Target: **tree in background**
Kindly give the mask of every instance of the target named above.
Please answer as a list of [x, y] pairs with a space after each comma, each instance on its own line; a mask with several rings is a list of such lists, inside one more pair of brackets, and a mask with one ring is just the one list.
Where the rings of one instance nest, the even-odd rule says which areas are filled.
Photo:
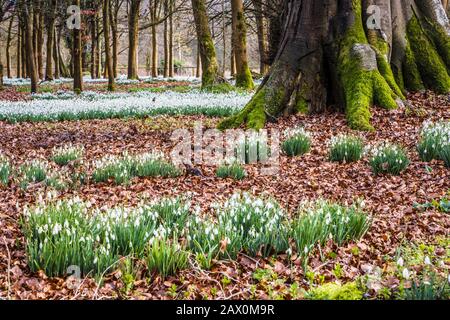
[[205, 4], [205, 0], [192, 0], [192, 7], [195, 23], [197, 35], [202, 68], [202, 87], [207, 88], [218, 84], [223, 83], [223, 79], [220, 75], [217, 59], [216, 52], [209, 27], [209, 21]]
[[242, 0], [231, 0], [232, 9], [233, 29], [233, 51], [235, 56], [236, 62], [236, 87], [247, 89], [253, 89], [254, 85], [252, 75], [248, 65], [247, 50], [246, 36], [247, 30], [245, 18], [244, 13], [244, 9]]

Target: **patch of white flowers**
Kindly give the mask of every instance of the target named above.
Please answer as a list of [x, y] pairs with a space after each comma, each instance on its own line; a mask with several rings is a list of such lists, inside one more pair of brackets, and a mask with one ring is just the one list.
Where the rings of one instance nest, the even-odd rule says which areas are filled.
[[186, 93], [170, 92], [157, 93], [145, 91], [133, 93], [107, 93], [85, 92], [78, 96], [68, 93], [49, 93], [34, 95], [32, 101], [0, 101], [0, 119], [11, 121], [35, 121], [58, 120], [86, 119], [166, 114], [202, 114], [216, 116], [230, 115], [239, 111], [247, 104], [251, 97], [251, 93], [240, 93], [234, 92], [218, 94], [195, 91]]
[[84, 151], [84, 147], [81, 145], [74, 145], [71, 143], [56, 147], [52, 148], [52, 155], [51, 157], [53, 161], [60, 165], [64, 165], [72, 161], [82, 158]]
[[430, 121], [426, 121], [423, 125], [420, 135], [420, 140], [417, 148], [421, 158], [424, 161], [430, 161], [434, 159], [438, 159], [442, 158], [441, 152], [446, 148], [449, 148], [450, 144], [450, 121], [442, 121], [435, 123]]

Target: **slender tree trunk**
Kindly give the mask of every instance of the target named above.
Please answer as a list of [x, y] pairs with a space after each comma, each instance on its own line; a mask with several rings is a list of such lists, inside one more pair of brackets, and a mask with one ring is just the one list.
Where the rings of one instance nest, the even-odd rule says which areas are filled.
[[[234, 127], [244, 123], [253, 128], [262, 128], [266, 121], [275, 121], [278, 117], [296, 112], [322, 112], [327, 105], [340, 106], [345, 110], [350, 127], [361, 130], [375, 130], [370, 122], [370, 106], [375, 105], [388, 109], [394, 109], [403, 104], [406, 90], [414, 91], [423, 88], [427, 88], [443, 94], [450, 92], [450, 48], [447, 43], [450, 36], [450, 23], [440, 0], [406, 0], [400, 1], [378, 0], [344, 0], [340, 1], [320, 0], [309, 1], [285, 0], [284, 26], [278, 52], [269, 73], [251, 101], [240, 113], [220, 123], [221, 128]], [[374, 18], [374, 14], [367, 10], [372, 3], [381, 9], [380, 21]]]
[[22, 67], [22, 78], [27, 78], [29, 75], [28, 57], [26, 53], [26, 28], [27, 30], [26, 24], [26, 20], [22, 18], [21, 29], [22, 27], [21, 38], [21, 47]]
[[91, 68], [90, 72], [91, 74], [91, 78], [93, 79], [97, 78], [97, 60], [96, 62], [98, 46], [97, 45], [97, 22], [98, 14], [96, 14], [92, 17], [91, 26]]
[[129, 38], [128, 68], [128, 79], [138, 79], [137, 51], [138, 41], [138, 30], [139, 16], [141, 0], [130, 0], [130, 5], [128, 18]]
[[233, 32], [233, 44], [236, 60], [237, 73], [236, 74], [236, 86], [240, 88], [247, 89], [254, 89], [254, 84], [251, 72], [249, 68], [248, 61], [247, 53], [246, 34], [246, 25], [244, 13], [244, 9], [242, 0], [231, 0], [232, 8], [232, 18], [235, 22], [233, 24], [234, 27]]
[[173, 24], [174, 4], [174, 0], [169, 0], [170, 2], [170, 13], [171, 13], [169, 17], [169, 77], [172, 78], [174, 77], [174, 68], [173, 49], [173, 36], [174, 38], [173, 29]]
[[234, 77], [236, 76], [236, 61], [235, 56], [234, 49], [231, 49], [230, 56], [230, 68], [231, 76]]
[[200, 52], [200, 47], [198, 44], [197, 48], [197, 52], [196, 57], [197, 57], [196, 62], [196, 77], [199, 78], [201, 77], [202, 73], [201, 55]]
[[202, 68], [202, 87], [207, 88], [224, 82], [223, 78], [219, 76], [219, 69], [217, 61], [216, 51], [214, 45], [209, 27], [207, 12], [205, 2], [205, 0], [192, 0], [192, 5], [198, 40], [199, 41], [200, 53]]
[[151, 29], [152, 37], [152, 77], [157, 77], [158, 75], [158, 53], [157, 38], [157, 34], [156, 25], [152, 25]]
[[222, 0], [222, 25], [223, 43], [223, 47], [222, 66], [222, 77], [226, 78], [225, 77], [226, 69], [227, 45], [227, 36], [226, 17], [226, 13], [225, 0]]
[[35, 56], [34, 50], [33, 39], [33, 18], [34, 14], [33, 9], [33, 5], [25, 0], [20, 0], [19, 4], [25, 31], [24, 34], [25, 50], [27, 59], [27, 67], [31, 82], [31, 92], [36, 93], [37, 91], [38, 75]]
[[55, 26], [54, 33], [54, 42], [53, 51], [54, 71], [54, 78], [59, 80], [61, 72], [60, 71], [60, 66], [59, 47], [59, 36], [56, 28]]
[[[73, 84], [74, 92], [78, 93], [82, 91], [83, 87], [82, 86], [82, 48], [81, 29], [75, 28], [73, 30], [73, 70], [74, 86]], [[80, 0], [73, 0], [73, 4], [81, 8]]]
[[43, 57], [44, 35], [44, 15], [42, 11], [40, 10], [38, 14], [38, 21], [37, 42], [37, 53], [38, 67], [38, 71], [39, 79], [44, 79], [44, 68]]
[[105, 48], [105, 68], [108, 72], [108, 91], [114, 91], [115, 80], [114, 75], [112, 62], [111, 58], [110, 39], [110, 23], [109, 14], [110, 0], [103, 0], [103, 28]]
[[[168, 19], [164, 20], [164, 69], [163, 74], [164, 78], [168, 78], [169, 76], [169, 49], [168, 36], [169, 38], [168, 32], [169, 34]], [[164, 4], [164, 17], [165, 15], [166, 17], [169, 12], [169, 1], [165, 1]]]
[[266, 25], [263, 12], [263, 7], [260, 0], [252, 0], [253, 6], [255, 10], [255, 17], [257, 29], [258, 41], [259, 52], [260, 58], [260, 75], [266, 75], [269, 70], [268, 57], [268, 43]]
[[50, 81], [54, 79], [53, 60], [54, 43], [55, 35], [55, 29], [56, 7], [56, 0], [50, 0], [48, 8], [50, 12], [48, 12], [47, 29], [46, 57], [46, 65], [45, 80]]
[[121, 2], [116, 0], [114, 8], [113, 9], [111, 5], [109, 14], [110, 18], [112, 34], [112, 52], [113, 68], [113, 72], [114, 78], [117, 78], [118, 53], [118, 13], [120, 9], [120, 6]]
[[18, 18], [17, 37], [17, 45], [16, 52], [17, 50], [16, 59], [16, 77], [19, 78], [21, 77], [21, 65], [22, 59], [21, 52], [22, 54], [21, 39], [21, 34], [20, 17]]
[[14, 16], [12, 17], [11, 17], [9, 22], [7, 34], [6, 53], [6, 57], [7, 73], [7, 77], [10, 78], [11, 78], [11, 59], [10, 50], [12, 38], [12, 28], [14, 20]]

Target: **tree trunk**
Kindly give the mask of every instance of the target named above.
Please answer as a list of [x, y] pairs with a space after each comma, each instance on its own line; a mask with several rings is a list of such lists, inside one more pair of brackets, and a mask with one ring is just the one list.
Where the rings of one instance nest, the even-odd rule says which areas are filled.
[[60, 52], [61, 34], [61, 27], [58, 27], [55, 31], [55, 41], [54, 52], [55, 72], [55, 78], [57, 79], [61, 77], [59, 76], [64, 76], [64, 71], [61, 54]]
[[19, 1], [20, 11], [22, 15], [22, 19], [24, 26], [24, 37], [25, 50], [27, 65], [27, 71], [30, 77], [31, 83], [31, 93], [36, 93], [37, 91], [38, 75], [35, 57], [33, 41], [33, 5], [25, 0]]
[[[345, 110], [350, 127], [362, 130], [372, 130], [370, 108], [372, 104], [388, 109], [393, 109], [403, 104], [405, 90], [431, 89], [439, 93], [448, 93], [450, 89], [450, 48], [448, 44], [450, 33], [450, 23], [440, 0], [405, 0], [401, 1], [377, 0], [345, 0], [341, 1], [319, 0], [311, 1], [285, 0], [285, 22], [279, 49], [271, 70], [251, 101], [239, 114], [227, 119], [220, 124], [221, 128], [234, 127], [244, 123], [253, 128], [262, 128], [267, 120], [275, 120], [279, 117], [297, 112], [322, 112], [327, 105], [341, 105]], [[379, 24], [372, 12], [366, 13], [371, 4], [377, 5], [381, 10]]]
[[105, 69], [108, 70], [108, 91], [114, 91], [115, 80], [114, 75], [112, 62], [111, 58], [110, 39], [110, 27], [109, 12], [110, 0], [103, 0], [103, 28], [105, 48]]
[[93, 79], [97, 78], [97, 60], [96, 62], [98, 46], [97, 45], [97, 24], [98, 14], [96, 14], [92, 17], [91, 24], [91, 68], [90, 72], [91, 74], [91, 78]]
[[[81, 29], [77, 28], [73, 28], [73, 73], [74, 83], [73, 87], [75, 92], [80, 93], [82, 90], [82, 48]], [[73, 4], [80, 7], [80, 0], [73, 0]]]
[[53, 57], [55, 33], [55, 29], [56, 7], [56, 0], [51, 0], [53, 1], [49, 1], [47, 27], [47, 32], [46, 55], [46, 65], [45, 80], [50, 81], [54, 80], [53, 61]]
[[157, 77], [158, 75], [158, 53], [157, 38], [157, 34], [156, 25], [153, 24], [151, 28], [152, 38], [152, 56], [151, 54], [152, 60], [152, 77]]
[[21, 39], [21, 32], [20, 19], [20, 15], [18, 19], [19, 21], [17, 29], [17, 45], [16, 52], [17, 50], [16, 59], [16, 77], [19, 78], [21, 77], [21, 65], [22, 59], [21, 52], [22, 54]]
[[263, 13], [263, 8], [261, 0], [252, 0], [253, 6], [255, 10], [255, 19], [257, 28], [258, 42], [259, 51], [260, 59], [260, 74], [265, 75], [268, 73], [270, 65], [268, 63], [268, 43], [266, 25]]
[[173, 49], [173, 35], [174, 37], [173, 30], [173, 24], [174, 4], [174, 0], [169, 0], [170, 2], [170, 7], [169, 26], [169, 77], [172, 78], [174, 77], [174, 68]]
[[111, 28], [112, 32], [112, 52], [113, 68], [113, 72], [114, 78], [117, 78], [118, 53], [118, 15], [121, 5], [122, 2], [116, 0], [114, 8], [110, 5], [110, 12], [109, 12]]
[[44, 15], [40, 8], [40, 10], [38, 14], [38, 21], [37, 42], [37, 51], [38, 71], [39, 79], [43, 79], [44, 77], [43, 49], [44, 43]]
[[216, 52], [209, 27], [208, 18], [206, 9], [205, 0], [192, 0], [192, 5], [198, 41], [202, 67], [202, 87], [207, 88], [223, 82], [223, 78], [219, 74], [219, 69], [217, 61]]
[[8, 27], [7, 35], [6, 52], [6, 57], [7, 73], [7, 77], [10, 78], [11, 78], [11, 59], [10, 50], [12, 38], [12, 29], [14, 18], [14, 16], [13, 15], [10, 19]]
[[[164, 78], [168, 78], [169, 76], [169, 42], [168, 44], [169, 30], [168, 21], [166, 18], [164, 21], [164, 67], [163, 74]], [[169, 1], [165, 1], [164, 4], [164, 16], [167, 16], [169, 12]]]
[[246, 89], [254, 89], [254, 84], [251, 72], [248, 65], [247, 51], [246, 36], [246, 24], [244, 14], [244, 9], [242, 0], [231, 0], [232, 10], [232, 16], [234, 29], [233, 30], [233, 45], [235, 54], [236, 62], [236, 87]]
[[130, 0], [130, 5], [128, 18], [129, 38], [128, 68], [128, 79], [138, 79], [137, 51], [138, 39], [138, 30], [139, 16], [141, 0]]

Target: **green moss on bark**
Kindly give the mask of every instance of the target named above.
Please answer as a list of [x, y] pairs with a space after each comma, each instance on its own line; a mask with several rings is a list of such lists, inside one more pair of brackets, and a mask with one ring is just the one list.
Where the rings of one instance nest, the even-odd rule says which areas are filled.
[[[407, 35], [413, 55], [422, 79], [426, 87], [442, 94], [450, 92], [450, 78], [445, 64], [436, 49], [434, 45], [429, 39], [422, 28], [417, 17], [413, 16], [407, 26]], [[409, 57], [409, 62], [411, 62], [411, 57]], [[405, 64], [409, 64], [407, 60]]]
[[261, 90], [256, 94], [243, 110], [236, 115], [230, 117], [222, 121], [217, 127], [221, 130], [239, 127], [241, 124], [246, 123], [248, 128], [254, 129], [258, 130], [263, 128], [265, 124], [266, 120], [265, 108], [266, 100], [266, 90]]
[[246, 69], [245, 70], [244, 73], [237, 74], [236, 77], [236, 87], [248, 90], [253, 90], [255, 86], [254, 85], [253, 78], [250, 70], [248, 66], [244, 68]]
[[377, 52], [377, 63], [378, 69], [380, 73], [390, 87], [398, 97], [404, 100], [406, 99], [402, 91], [402, 90], [395, 79], [392, 69], [386, 58], [381, 52]]
[[[365, 70], [362, 66], [362, 62], [358, 59], [352, 56], [351, 51], [355, 44], [369, 44], [363, 26], [361, 12], [361, 2], [353, 0], [353, 4], [355, 16], [355, 23], [347, 32], [344, 36], [341, 42], [341, 48], [338, 60], [338, 73], [343, 87], [345, 98], [347, 118], [350, 126], [354, 129], [368, 131], [375, 130], [370, 123], [371, 114], [370, 111], [370, 106], [374, 103], [391, 110], [397, 106], [395, 100], [396, 96], [394, 90], [396, 91], [403, 97], [401, 91], [396, 84], [391, 70], [388, 64], [380, 63], [382, 71], [388, 80], [386, 80], [378, 70]], [[391, 82], [394, 88], [391, 88], [387, 81]]]
[[403, 64], [403, 75], [405, 87], [410, 91], [419, 91], [425, 89], [415, 58], [414, 54], [411, 49], [409, 41], [405, 50], [405, 60]]

